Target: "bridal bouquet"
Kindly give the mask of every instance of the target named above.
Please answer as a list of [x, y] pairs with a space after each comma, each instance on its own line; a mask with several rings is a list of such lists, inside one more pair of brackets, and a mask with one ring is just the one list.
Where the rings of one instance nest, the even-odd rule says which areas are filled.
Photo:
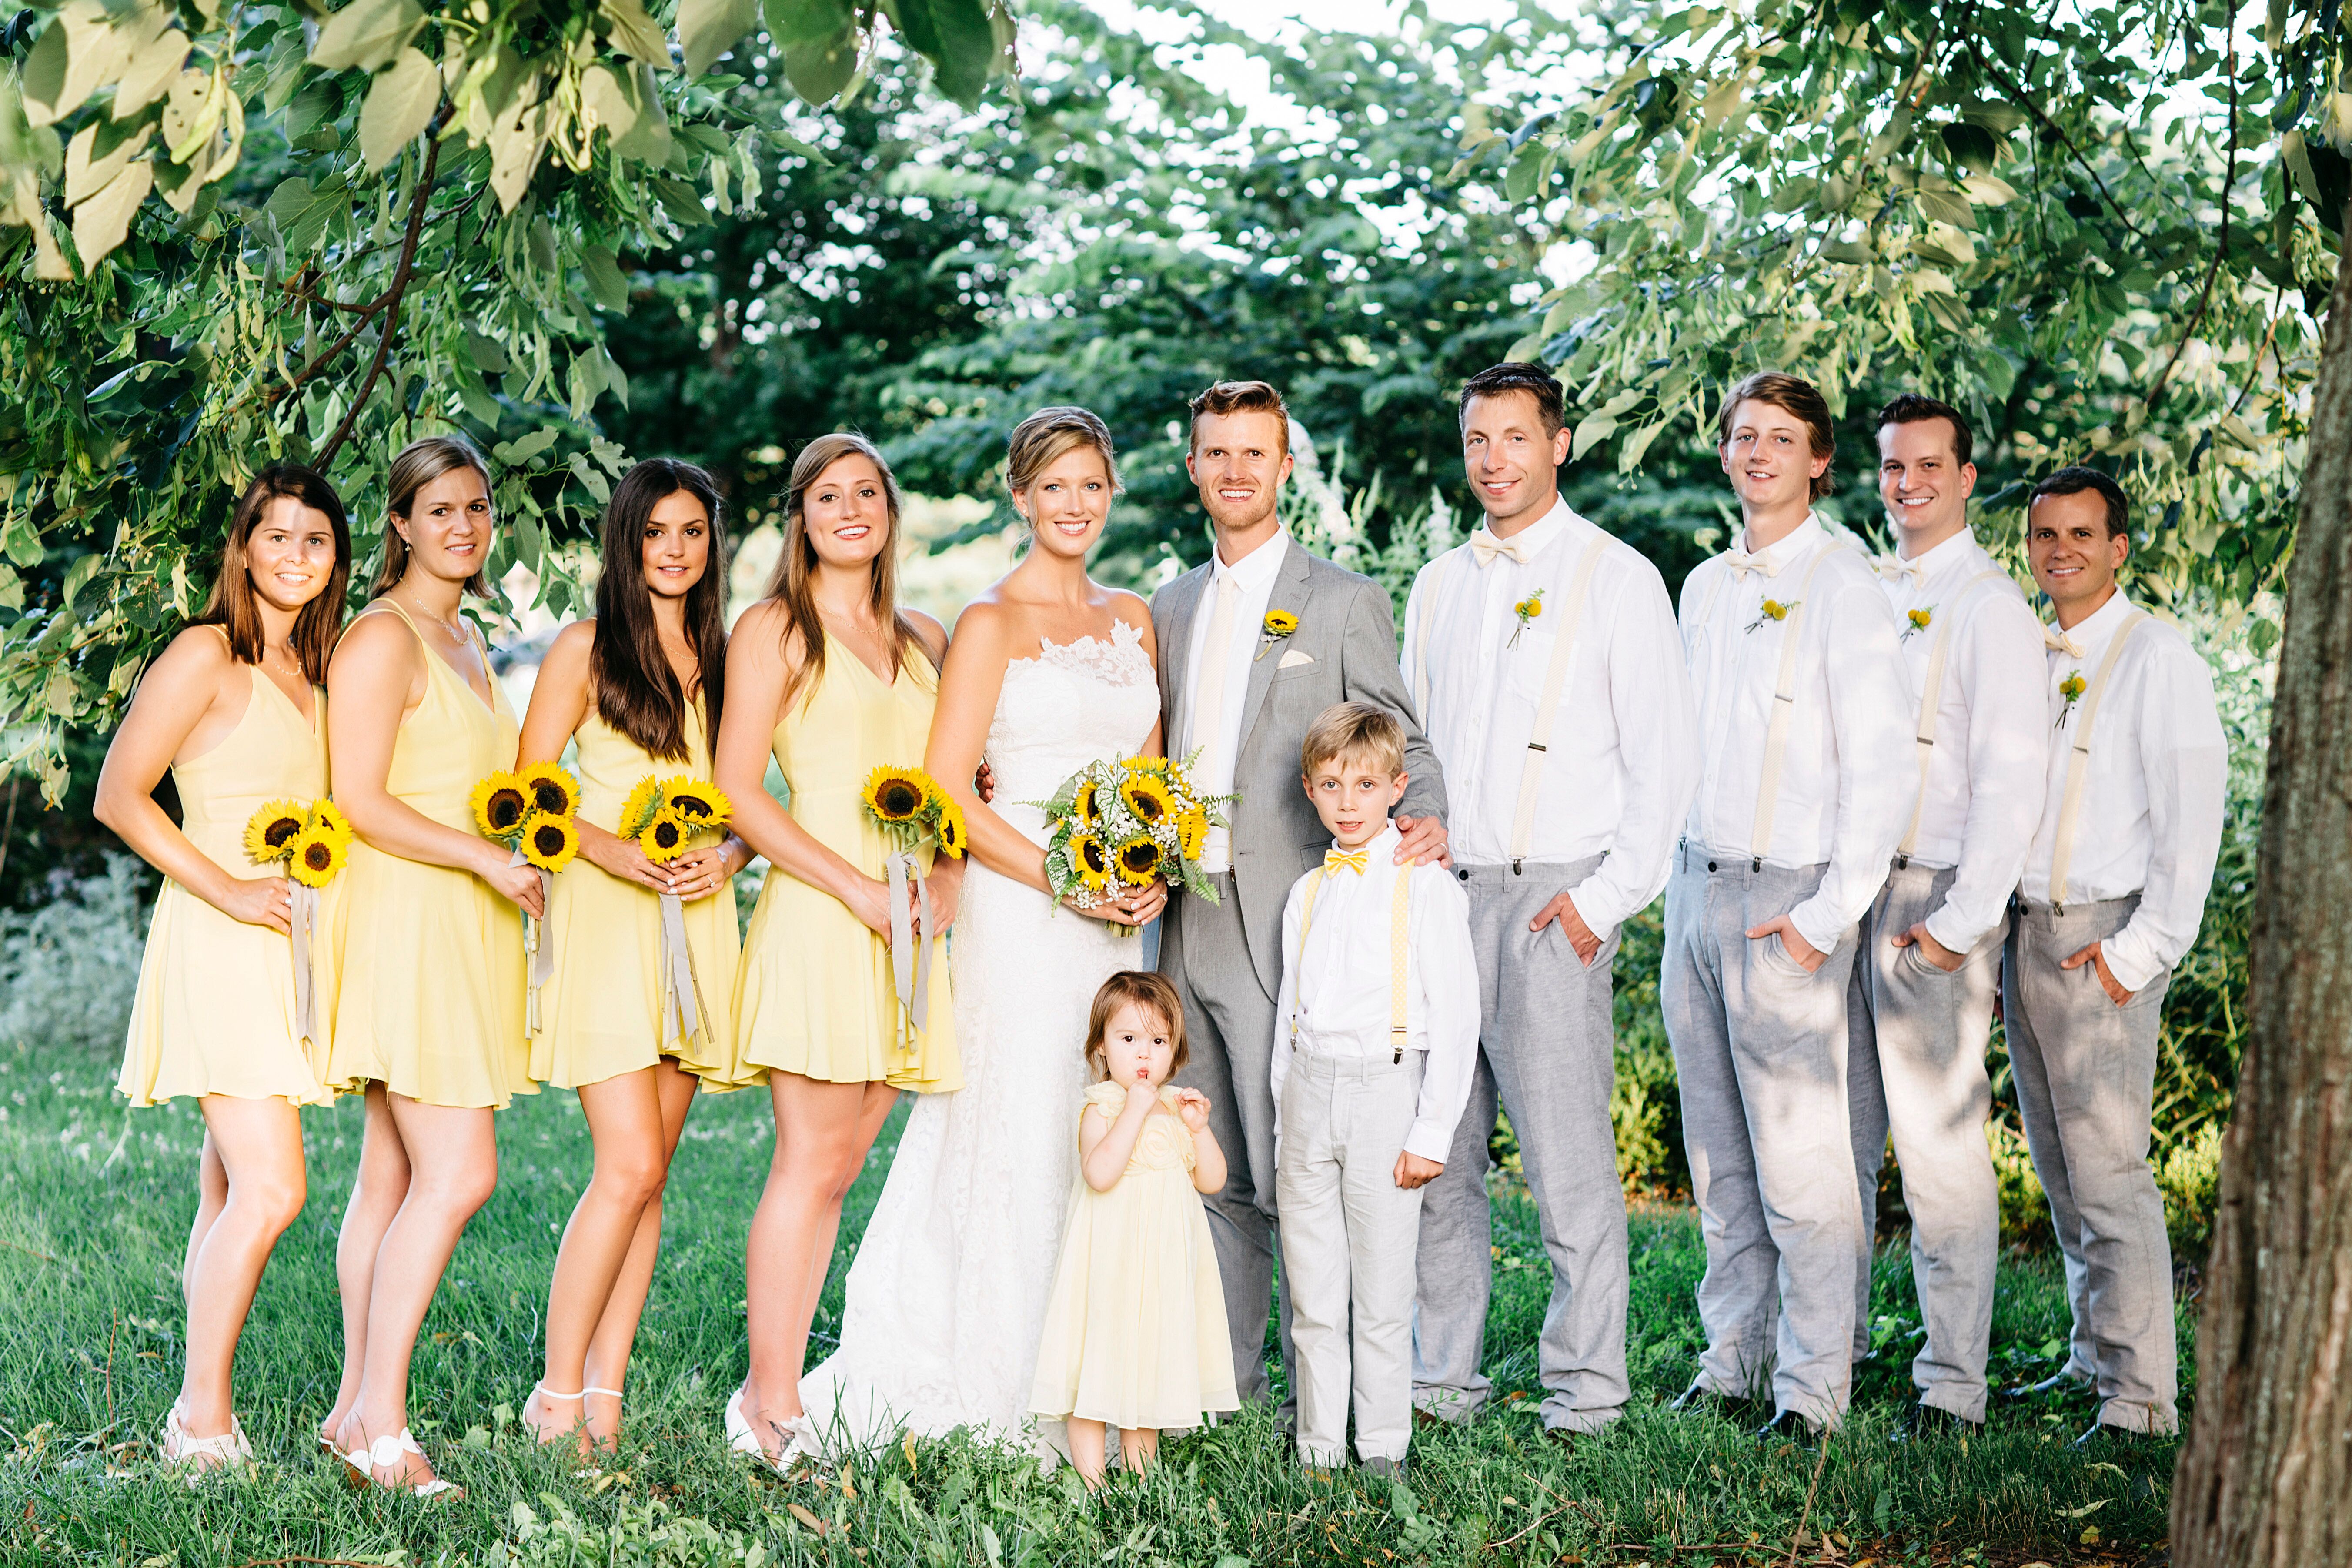
[[[513, 865], [530, 864], [540, 871], [544, 909], [552, 896], [552, 875], [567, 867], [578, 851], [579, 837], [575, 821], [581, 789], [572, 774], [558, 764], [544, 762], [513, 772], [495, 772], [478, 783], [469, 802], [476, 826], [482, 835], [510, 848]], [[552, 975], [552, 946], [543, 929], [545, 919], [535, 921], [526, 911], [522, 918], [529, 964], [527, 989], [527, 1029], [534, 1034], [540, 1029], [538, 991]]]
[[[649, 774], [634, 788], [622, 807], [616, 825], [617, 836], [635, 842], [647, 859], [659, 866], [676, 861], [695, 847], [698, 837], [723, 833], [731, 818], [731, 802], [715, 784], [686, 774], [664, 780]], [[682, 900], [674, 892], [659, 892], [659, 967], [662, 977], [662, 1029], [664, 1044], [682, 1046], [698, 1032], [709, 1046], [708, 1017], [685, 929]]]
[[[1032, 803], [1046, 812], [1050, 833], [1045, 870], [1055, 898], [1087, 910], [1114, 898], [1115, 887], [1141, 888], [1160, 878], [1213, 903], [1219, 896], [1198, 864], [1210, 827], [1229, 826], [1220, 810], [1237, 796], [1210, 796], [1198, 788], [1191, 773], [1198, 751], [1180, 763], [1149, 755], [1091, 763], [1066, 780], [1050, 801]], [[1138, 928], [1113, 922], [1117, 928], [1132, 935]]]
[[344, 868], [354, 834], [349, 822], [329, 799], [321, 798], [306, 805], [289, 798], [265, 803], [248, 821], [243, 839], [248, 856], [257, 865], [281, 865], [292, 883], [289, 926], [298, 1026], [302, 1037], [319, 1045], [314, 987], [308, 949], [319, 919], [319, 892]]
[[[898, 847], [884, 862], [892, 926], [889, 942], [895, 990], [901, 1013], [898, 1047], [912, 1055], [917, 1046], [916, 1034], [929, 1017], [928, 978], [934, 952], [926, 874], [915, 853], [928, 843], [952, 858], [963, 856], [968, 833], [962, 812], [935, 779], [919, 768], [884, 764], [873, 769], [861, 794], [866, 816]], [[907, 889], [910, 878], [915, 888], [911, 907]]]

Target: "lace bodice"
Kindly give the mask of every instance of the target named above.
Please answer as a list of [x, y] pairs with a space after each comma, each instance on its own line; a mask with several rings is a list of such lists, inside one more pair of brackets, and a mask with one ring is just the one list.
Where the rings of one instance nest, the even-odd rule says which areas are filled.
[[1143, 647], [1141, 628], [1118, 619], [1108, 640], [1086, 636], [1067, 644], [1042, 643], [1038, 656], [1009, 661], [985, 748], [995, 779], [995, 809], [1020, 830], [1043, 842], [1043, 813], [1013, 803], [1045, 800], [1078, 768], [1096, 760], [1130, 756], [1144, 745], [1160, 713], [1160, 691], [1151, 658]]

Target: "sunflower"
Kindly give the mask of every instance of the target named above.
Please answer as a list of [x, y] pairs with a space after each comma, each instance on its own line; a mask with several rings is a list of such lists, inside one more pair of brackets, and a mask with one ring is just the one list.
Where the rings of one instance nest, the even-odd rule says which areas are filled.
[[660, 780], [648, 776], [639, 782], [625, 798], [617, 820], [622, 837], [636, 837], [661, 805], [664, 789]]
[[940, 852], [959, 859], [964, 854], [967, 838], [967, 826], [962, 813], [951, 801], [943, 805], [937, 828]]
[[527, 862], [549, 872], [561, 871], [570, 863], [579, 847], [578, 832], [570, 817], [538, 811], [526, 819], [520, 829], [520, 846]]
[[1180, 853], [1185, 860], [1198, 860], [1203, 847], [1209, 825], [1206, 814], [1196, 807], [1181, 815], [1177, 822], [1180, 843]]
[[535, 763], [520, 771], [519, 778], [533, 812], [543, 815], [568, 817], [577, 814], [581, 788], [567, 770], [553, 763]]
[[346, 816], [326, 797], [314, 802], [311, 809], [310, 825], [332, 835], [347, 847], [355, 837], [354, 830]]
[[667, 781], [661, 787], [663, 803], [670, 812], [681, 820], [697, 826], [715, 827], [731, 817], [731, 804], [724, 794], [709, 783], [689, 776], [681, 776]]
[[648, 859], [661, 865], [676, 859], [686, 852], [692, 828], [666, 807], [656, 812], [651, 820], [637, 837], [637, 844]]
[[1072, 812], [1074, 818], [1082, 825], [1092, 826], [1100, 819], [1097, 803], [1098, 781], [1088, 779], [1079, 784], [1073, 800]]
[[1083, 887], [1090, 890], [1100, 890], [1107, 888], [1111, 879], [1110, 865], [1100, 839], [1092, 834], [1076, 834], [1068, 842], [1071, 862]]
[[1297, 616], [1291, 612], [1276, 609], [1266, 612], [1262, 624], [1264, 635], [1270, 638], [1286, 637], [1296, 632], [1299, 624]]
[[310, 811], [299, 801], [281, 799], [267, 803], [253, 815], [245, 830], [244, 846], [249, 858], [257, 863], [270, 863], [285, 858], [295, 837], [303, 831]]
[[1163, 780], [1154, 774], [1139, 773], [1129, 774], [1120, 790], [1121, 796], [1133, 815], [1148, 826], [1155, 826], [1173, 812], [1174, 803], [1171, 791]]
[[864, 788], [863, 798], [869, 810], [886, 825], [911, 822], [920, 815], [930, 795], [928, 782], [920, 771], [885, 764], [873, 769]]
[[488, 775], [475, 786], [470, 800], [471, 813], [479, 831], [486, 837], [503, 839], [511, 836], [530, 813], [529, 801], [521, 781], [512, 773], [501, 772]]
[[1139, 886], [1149, 884], [1159, 875], [1162, 852], [1158, 842], [1148, 835], [1139, 835], [1120, 844], [1117, 852], [1117, 868], [1120, 879], [1131, 885]]
[[325, 886], [346, 864], [348, 841], [320, 823], [301, 830], [290, 842], [288, 873], [295, 881], [314, 889]]

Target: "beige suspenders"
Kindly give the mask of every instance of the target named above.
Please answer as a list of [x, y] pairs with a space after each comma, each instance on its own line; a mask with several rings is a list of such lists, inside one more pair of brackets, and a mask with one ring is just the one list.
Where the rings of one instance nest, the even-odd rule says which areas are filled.
[[1564, 605], [1565, 620], [1556, 636], [1522, 769], [1508, 852], [1515, 873], [1528, 853], [1542, 769], [1562, 687], [1588, 601], [1591, 584], [1608, 542], [1607, 534], [1597, 534], [1588, 544], [1579, 560]]
[[2135, 609], [2113, 636], [2104, 658], [2081, 700], [2083, 706], [2067, 760], [2050, 875], [2049, 900], [2058, 913], [2063, 914], [2074, 837], [2087, 778], [2093, 728], [2110, 677], [2126, 643], [2140, 626], [2152, 618], [2147, 612]]
[[[1400, 868], [1394, 879], [1391, 901], [1391, 1001], [1392, 1065], [1399, 1063], [1409, 1038], [1407, 983], [1409, 946], [1409, 889], [1411, 867]], [[1327, 873], [1327, 868], [1318, 868], [1307, 889], [1302, 910], [1298, 960], [1303, 959], [1316, 897]], [[1297, 1005], [1295, 1001], [1289, 1029], [1295, 1047]]]
[[1436, 607], [1438, 588], [1450, 574], [1451, 564], [1457, 555], [1467, 551], [1467, 544], [1439, 555], [1430, 574], [1426, 590], [1422, 597], [1421, 613], [1413, 633], [1413, 678], [1416, 715], [1425, 733], [1430, 729], [1428, 650]]
[[2006, 572], [1993, 567], [1977, 574], [1963, 586], [1933, 637], [1916, 733], [1919, 782], [1908, 827], [1897, 848], [1897, 866], [1906, 866], [1915, 851], [1928, 789], [1929, 770], [1949, 640], [1959, 610], [1985, 583], [2009, 576]]
[[1750, 842], [1751, 870], [1759, 870], [1769, 849], [1781, 768], [1795, 704], [1794, 686], [1802, 619], [1811, 596], [1811, 585], [1822, 567], [1834, 553], [1853, 548], [1847, 542], [1832, 537], [1817, 552], [1800, 585], [1799, 595], [1787, 610], [1773, 708], [1769, 722], [1757, 805]]

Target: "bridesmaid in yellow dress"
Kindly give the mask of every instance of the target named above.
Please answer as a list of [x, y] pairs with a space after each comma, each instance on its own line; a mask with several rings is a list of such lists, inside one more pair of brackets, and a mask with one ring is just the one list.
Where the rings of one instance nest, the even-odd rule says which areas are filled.
[[[544, 1373], [521, 1417], [546, 1442], [572, 1435], [584, 1449], [617, 1444], [625, 1373], [656, 1264], [661, 1233], [664, 1183], [698, 1083], [729, 1089], [758, 1077], [737, 1068], [730, 1013], [740, 941], [730, 880], [751, 853], [732, 833], [664, 865], [651, 861], [636, 841], [614, 836], [625, 803], [645, 778], [711, 780], [710, 742], [722, 704], [727, 581], [718, 494], [709, 475], [692, 464], [656, 458], [638, 464], [615, 486], [604, 516], [594, 616], [559, 634], [538, 673], [520, 745], [524, 763], [556, 761], [572, 742], [581, 792], [578, 858], [555, 878], [548, 928], [554, 944], [551, 977], [541, 993], [541, 1028], [532, 1040], [532, 1078], [577, 1091], [593, 1140], [594, 1164], [559, 1249], [546, 1312]], [[661, 934], [663, 892], [679, 898], [693, 983], [666, 1003]]]
[[[730, 1442], [783, 1468], [818, 1446], [798, 1394], [809, 1329], [831, 1262], [842, 1203], [899, 1089], [938, 1093], [961, 1087], [943, 940], [936, 944], [925, 1017], [902, 1029], [887, 942], [891, 922], [884, 862], [892, 847], [865, 816], [860, 795], [870, 770], [880, 764], [921, 765], [947, 636], [936, 619], [897, 605], [895, 574], [900, 503], [895, 481], [877, 447], [859, 436], [834, 433], [810, 442], [792, 468], [782, 559], [768, 595], [740, 617], [730, 644], [716, 780], [735, 804], [737, 831], [772, 865], [746, 935], [734, 1006], [739, 1055], [747, 1067], [767, 1068], [777, 1132], [770, 1173], [751, 1226], [747, 1252], [750, 1375], [726, 1406]], [[938, 931], [951, 919], [963, 862], [943, 858], [929, 881]], [[788, 807], [767, 794], [762, 781], [772, 751], [790, 791]]]
[[341, 805], [358, 833], [346, 887], [331, 1086], [366, 1092], [367, 1120], [360, 1169], [337, 1248], [346, 1347], [341, 1388], [323, 1435], [362, 1480], [428, 1493], [445, 1490], [407, 1427], [407, 1379], [416, 1334], [462, 1229], [496, 1185], [493, 1110], [530, 1090], [520, 910], [541, 913], [540, 874], [471, 828], [468, 795], [479, 778], [515, 765], [518, 725], [489, 668], [487, 647], [458, 615], [464, 594], [482, 595], [493, 530], [489, 475], [482, 458], [462, 438], [439, 436], [412, 443], [394, 458], [387, 478], [389, 523], [373, 598], [349, 626], [331, 661], [330, 748]]
[[[109, 752], [97, 787], [93, 815], [166, 877], [151, 924], [118, 1086], [137, 1107], [194, 1096], [205, 1118], [197, 1210], [181, 1274], [186, 1311], [184, 1378], [160, 1443], [165, 1463], [192, 1469], [246, 1463], [252, 1451], [231, 1406], [232, 1363], [242, 1329], [273, 1246], [306, 1202], [305, 1162], [297, 1107], [331, 1100], [322, 1082], [330, 994], [314, 1009], [315, 1035], [306, 1037], [296, 1000], [288, 879], [261, 871], [242, 845], [248, 818], [270, 800], [312, 801], [328, 794], [322, 683], [341, 616], [351, 558], [344, 507], [330, 484], [307, 468], [265, 468], [236, 504], [206, 607], [149, 668]], [[152, 795], [168, 764], [178, 790], [184, 821], [176, 827]]]

